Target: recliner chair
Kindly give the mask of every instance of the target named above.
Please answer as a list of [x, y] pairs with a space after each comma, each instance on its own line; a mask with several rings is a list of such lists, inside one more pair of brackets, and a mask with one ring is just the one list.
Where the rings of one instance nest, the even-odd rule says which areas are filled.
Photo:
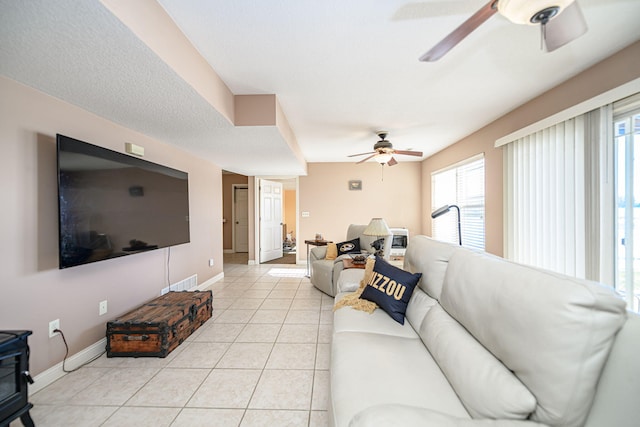
[[[332, 297], [336, 295], [338, 279], [343, 269], [343, 259], [349, 258], [349, 255], [342, 255], [333, 260], [325, 260], [327, 248], [325, 245], [320, 247], [315, 247], [310, 250], [310, 257], [309, 261], [311, 270], [310, 282], [321, 291]], [[352, 240], [356, 238], [360, 238], [360, 246], [362, 253], [371, 254], [376, 252], [375, 248], [371, 244], [380, 238], [376, 236], [369, 236], [362, 234], [368, 225], [351, 224], [348, 228], [345, 241]], [[391, 236], [384, 237], [384, 258], [388, 259], [391, 248]], [[341, 241], [333, 241], [337, 244]]]

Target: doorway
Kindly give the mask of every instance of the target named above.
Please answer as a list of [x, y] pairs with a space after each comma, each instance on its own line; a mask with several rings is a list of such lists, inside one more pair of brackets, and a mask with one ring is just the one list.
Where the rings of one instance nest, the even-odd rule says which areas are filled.
[[232, 214], [233, 220], [233, 244], [234, 252], [244, 253], [248, 252], [249, 229], [248, 224], [248, 186], [233, 184], [233, 210]]
[[[279, 177], [278, 178], [256, 179], [256, 225], [256, 251], [258, 263], [283, 264], [297, 264], [298, 259], [296, 239], [298, 204], [298, 177]], [[264, 209], [273, 208], [272, 199], [269, 193], [274, 191], [275, 186], [279, 186], [279, 201], [275, 202], [279, 211], [279, 220], [269, 232], [268, 220], [263, 220], [271, 214], [265, 213]], [[270, 255], [264, 254], [265, 250], [273, 250]], [[262, 201], [264, 197], [268, 197], [269, 201]], [[273, 257], [277, 249], [278, 255]], [[274, 248], [277, 241], [278, 249]]]

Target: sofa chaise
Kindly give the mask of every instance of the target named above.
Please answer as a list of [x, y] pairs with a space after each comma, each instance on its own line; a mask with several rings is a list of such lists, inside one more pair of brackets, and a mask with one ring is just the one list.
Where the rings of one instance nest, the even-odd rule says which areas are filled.
[[[330, 375], [330, 422], [336, 427], [487, 426], [623, 427], [640, 425], [640, 315], [626, 311], [624, 301], [609, 288], [599, 284], [513, 263], [498, 257], [439, 242], [424, 236], [414, 236], [409, 243], [403, 269], [423, 273], [409, 300], [403, 325], [378, 308], [371, 314], [348, 307], [335, 309]], [[353, 275], [349, 281], [341, 277], [336, 302], [359, 286]]]

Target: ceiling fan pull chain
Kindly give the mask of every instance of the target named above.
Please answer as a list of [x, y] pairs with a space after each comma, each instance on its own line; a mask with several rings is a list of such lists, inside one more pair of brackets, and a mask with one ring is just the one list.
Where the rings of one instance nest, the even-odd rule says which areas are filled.
[[540, 26], [540, 50], [543, 51], [544, 51], [544, 44], [546, 37], [546, 23], [542, 23]]

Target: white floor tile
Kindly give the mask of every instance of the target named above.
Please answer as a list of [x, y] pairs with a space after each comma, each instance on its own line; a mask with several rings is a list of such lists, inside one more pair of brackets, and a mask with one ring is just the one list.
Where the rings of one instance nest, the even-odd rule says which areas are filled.
[[[277, 426], [328, 427], [329, 365], [333, 315], [333, 299], [321, 293], [310, 284], [303, 266], [287, 265], [246, 265], [246, 253], [243, 264], [225, 264], [225, 277], [210, 287], [214, 292], [214, 316], [165, 358], [108, 358], [103, 356], [77, 372], [67, 375], [32, 396], [30, 401], [37, 405], [31, 410], [36, 425], [57, 427], [118, 426], [224, 427]], [[19, 421], [11, 423], [11, 427], [20, 427]]]
[[278, 409], [309, 410], [310, 408], [313, 377], [313, 371], [295, 370], [265, 370], [262, 375], [251, 400], [249, 404], [249, 409]]

